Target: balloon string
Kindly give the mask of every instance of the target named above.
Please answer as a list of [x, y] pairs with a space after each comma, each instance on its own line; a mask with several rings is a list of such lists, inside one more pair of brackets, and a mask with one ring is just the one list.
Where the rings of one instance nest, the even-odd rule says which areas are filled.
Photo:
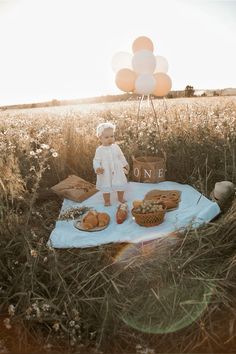
[[167, 102], [165, 97], [163, 97], [163, 104], [165, 108], [165, 111], [167, 111]]
[[137, 120], [137, 126], [139, 122], [139, 116], [141, 104], [143, 100], [144, 96], [143, 94], [141, 98], [139, 101], [138, 111]]
[[158, 120], [156, 112], [154, 106], [153, 101], [151, 95], [150, 97], [151, 105], [154, 113], [155, 121], [158, 132], [160, 142], [160, 144], [162, 140], [161, 137], [160, 129]]
[[136, 145], [138, 141], [138, 134], [139, 120], [140, 114], [141, 104], [143, 100], [144, 96], [143, 94], [140, 100], [139, 99], [138, 111], [137, 115], [136, 130]]

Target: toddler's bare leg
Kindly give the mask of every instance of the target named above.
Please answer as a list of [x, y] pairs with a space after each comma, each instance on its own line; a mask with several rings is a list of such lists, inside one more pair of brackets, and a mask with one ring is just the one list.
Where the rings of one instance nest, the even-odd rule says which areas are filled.
[[103, 193], [104, 202], [104, 206], [110, 206], [111, 205], [110, 198], [110, 193]]
[[121, 203], [127, 202], [126, 201], [124, 198], [124, 191], [117, 191], [118, 201]]

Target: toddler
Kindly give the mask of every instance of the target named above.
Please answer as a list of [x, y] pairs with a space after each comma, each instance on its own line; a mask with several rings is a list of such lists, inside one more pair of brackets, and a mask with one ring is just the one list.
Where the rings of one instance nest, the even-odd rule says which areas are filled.
[[103, 192], [104, 204], [106, 206], [111, 206], [110, 197], [110, 193], [116, 190], [118, 199], [120, 203], [125, 203], [124, 195], [124, 191], [127, 183], [127, 179], [125, 175], [129, 172], [129, 166], [119, 146], [115, 142], [114, 135], [115, 129], [115, 125], [109, 122], [105, 122], [107, 123], [102, 123], [97, 126], [97, 136], [100, 140], [101, 144], [96, 150], [95, 156], [93, 160], [93, 167], [97, 176], [96, 188]]

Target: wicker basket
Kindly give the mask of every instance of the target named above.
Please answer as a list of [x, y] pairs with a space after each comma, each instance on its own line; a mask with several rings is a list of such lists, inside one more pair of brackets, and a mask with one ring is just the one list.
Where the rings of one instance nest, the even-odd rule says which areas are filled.
[[163, 206], [163, 210], [159, 210], [154, 213], [139, 213], [135, 212], [134, 207], [131, 211], [132, 215], [134, 216], [135, 220], [138, 225], [147, 227], [156, 226], [162, 223], [163, 222], [166, 211], [166, 207], [164, 203], [159, 203]]
[[166, 164], [166, 154], [167, 153], [163, 152], [163, 157], [155, 156], [157, 157], [151, 156], [144, 156], [136, 157], [132, 156], [133, 164], [133, 181], [137, 182], [150, 183], [155, 183], [160, 182], [165, 180]]

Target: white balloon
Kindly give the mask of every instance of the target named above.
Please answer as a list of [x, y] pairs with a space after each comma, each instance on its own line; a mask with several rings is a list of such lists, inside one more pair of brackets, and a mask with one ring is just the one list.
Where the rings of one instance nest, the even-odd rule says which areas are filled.
[[132, 54], [131, 54], [127, 52], [118, 52], [114, 54], [112, 58], [112, 62], [111, 65], [114, 72], [117, 73], [120, 69], [129, 68], [127, 69], [132, 69]]
[[139, 51], [138, 51], [133, 55], [132, 64], [133, 69], [136, 73], [141, 74], [151, 74], [154, 72], [156, 65], [156, 59], [152, 52], [148, 50], [141, 50]]
[[162, 56], [156, 56], [156, 66], [155, 73], [161, 72], [163, 73], [167, 73], [168, 69], [168, 63], [166, 58]]
[[140, 74], [137, 78], [135, 82], [135, 93], [141, 94], [144, 95], [148, 95], [152, 93], [156, 85], [156, 80], [152, 74]]

